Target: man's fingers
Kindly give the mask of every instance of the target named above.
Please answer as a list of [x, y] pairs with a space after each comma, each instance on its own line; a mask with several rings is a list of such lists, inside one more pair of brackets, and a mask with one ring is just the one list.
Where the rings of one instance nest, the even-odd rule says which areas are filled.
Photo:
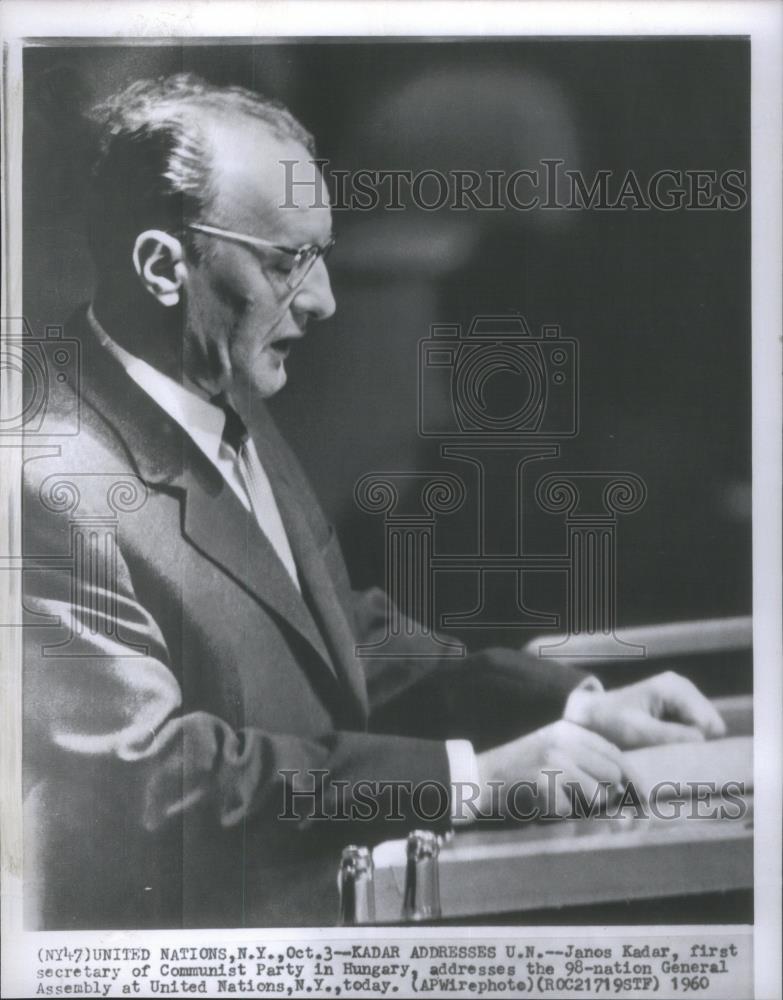
[[642, 798], [646, 798], [646, 791], [637, 771], [629, 761], [626, 755], [621, 753], [619, 760], [613, 759], [587, 751], [582, 751], [579, 756], [579, 767], [588, 774], [590, 782], [595, 783], [596, 781], [611, 782], [615, 789], [622, 790], [626, 788], [628, 784], [632, 784]]
[[539, 789], [543, 794], [543, 804], [546, 812], [565, 818], [589, 815], [608, 801], [610, 789], [608, 782], [601, 783], [576, 764], [572, 763], [553, 777], [549, 775], [542, 777]]
[[655, 718], [642, 711], [625, 720], [625, 743], [627, 747], [640, 747], [658, 744], [685, 743], [700, 742], [704, 740], [704, 735], [699, 728], [675, 722], [671, 722]]
[[572, 811], [576, 808], [589, 810], [595, 807], [607, 798], [608, 792], [606, 785], [602, 787], [594, 776], [578, 766], [573, 766], [564, 778], [563, 782]]
[[574, 753], [580, 753], [589, 750], [621, 765], [622, 753], [618, 746], [596, 732], [571, 722], [561, 722], [556, 725], [568, 727], [568, 735], [571, 745], [576, 748]]
[[601, 780], [608, 781], [614, 784], [619, 784], [627, 776], [621, 755], [617, 758], [607, 756], [601, 753], [597, 753], [593, 749], [583, 748], [578, 754], [578, 762], [580, 769], [587, 773], [593, 780]]
[[713, 738], [725, 735], [726, 729], [725, 723], [713, 705], [690, 680], [678, 674], [664, 675], [666, 683], [662, 692], [663, 706], [668, 714], [685, 723], [689, 723], [698, 728], [705, 737]]

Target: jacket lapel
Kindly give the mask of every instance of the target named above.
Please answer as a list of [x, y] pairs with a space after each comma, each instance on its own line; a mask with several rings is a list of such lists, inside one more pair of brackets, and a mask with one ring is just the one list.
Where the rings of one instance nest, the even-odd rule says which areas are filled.
[[[344, 686], [344, 694], [352, 700], [351, 708], [355, 711], [364, 722], [368, 718], [369, 708], [365, 677], [356, 660], [355, 651], [356, 640], [315, 539], [299, 498], [285, 475], [284, 464], [271, 461], [271, 455], [269, 461], [262, 459], [269, 475], [303, 585], [306, 589], [316, 618], [325, 637], [340, 679]], [[266, 455], [268, 449], [262, 445], [261, 451]]]
[[[199, 452], [171, 484], [184, 490], [183, 533], [194, 546], [264, 604], [271, 608], [304, 636], [334, 674], [334, 667], [323, 639], [305, 604], [270, 542], [258, 526], [254, 516], [245, 509], [222, 478]], [[199, 466], [210, 466], [206, 470]]]
[[68, 332], [82, 344], [82, 398], [112, 425], [125, 444], [142, 479], [148, 484], [181, 491], [184, 508], [183, 533], [189, 542], [249, 592], [285, 620], [307, 640], [334, 676], [335, 668], [323, 636], [271, 544], [219, 473], [176, 422], [131, 379], [113, 356], [100, 345], [84, 316]]

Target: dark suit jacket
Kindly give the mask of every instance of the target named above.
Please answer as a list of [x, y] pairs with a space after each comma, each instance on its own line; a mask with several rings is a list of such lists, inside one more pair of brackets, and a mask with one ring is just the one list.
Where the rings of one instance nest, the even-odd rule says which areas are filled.
[[[465, 737], [484, 747], [557, 718], [579, 673], [556, 665], [527, 662], [510, 650], [494, 650], [460, 660], [417, 659], [412, 639], [404, 659], [363, 662], [353, 653], [356, 642], [370, 642], [384, 627], [386, 600], [380, 592], [353, 593], [338, 543], [300, 467], [267, 414], [261, 413], [253, 435], [276, 496], [304, 587], [300, 596], [269, 543], [222, 478], [177, 424], [140, 389], [96, 340], [81, 310], [65, 334], [81, 343], [80, 377], [75, 396], [61, 386], [49, 402], [66, 412], [80, 406], [78, 435], [48, 439], [26, 455], [23, 511], [25, 570], [24, 764], [26, 783], [26, 892], [31, 920], [45, 927], [131, 927], [329, 924], [337, 917], [335, 874], [341, 846], [351, 842], [369, 844], [423, 825], [403, 795], [398, 821], [322, 820], [337, 811], [337, 788], [349, 815], [357, 781], [450, 781], [444, 738]], [[323, 788], [315, 799], [294, 801], [298, 819], [278, 819], [297, 780], [302, 788]], [[326, 771], [324, 784], [307, 772]]]

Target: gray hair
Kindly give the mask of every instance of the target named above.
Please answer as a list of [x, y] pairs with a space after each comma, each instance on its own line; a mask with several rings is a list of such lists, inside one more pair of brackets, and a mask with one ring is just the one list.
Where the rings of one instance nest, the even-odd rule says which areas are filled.
[[214, 86], [193, 74], [183, 73], [171, 76], [137, 81], [93, 109], [91, 116], [99, 127], [98, 156], [94, 165], [89, 224], [91, 248], [99, 270], [115, 264], [118, 253], [125, 257], [137, 234], [147, 228], [157, 228], [184, 235], [188, 223], [196, 221], [215, 196], [211, 150], [203, 125], [208, 115], [246, 117], [263, 123], [276, 138], [296, 140], [314, 157], [315, 147], [313, 137], [281, 103], [239, 86]]

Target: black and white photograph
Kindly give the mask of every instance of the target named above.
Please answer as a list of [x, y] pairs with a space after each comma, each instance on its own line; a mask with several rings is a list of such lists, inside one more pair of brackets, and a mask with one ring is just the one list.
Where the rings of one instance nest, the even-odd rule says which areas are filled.
[[[587, 3], [547, 32], [544, 4], [499, 4], [482, 32], [480, 4], [430, 4], [430, 29], [369, 27], [372, 4], [342, 5], [339, 25], [316, 3], [311, 27], [243, 28], [238, 5], [212, 3], [212, 16], [238, 19], [201, 32], [198, 5], [168, 5], [166, 18], [95, 20], [88, 29], [17, 31], [4, 62], [2, 392], [4, 721], [3, 964], [12, 932], [24, 943], [2, 995], [308, 994], [473, 996], [777, 997], [757, 950], [780, 923], [780, 270], [780, 96], [756, 83], [781, 78], [758, 26], [781, 24], [779, 4], [753, 4], [712, 31], [702, 5], [670, 4], [672, 31], [629, 29], [622, 3], [613, 30], [580, 29]], [[449, 21], [470, 8], [478, 25], [470, 32]], [[702, 11], [689, 30], [674, 15], [687, 6]]]

